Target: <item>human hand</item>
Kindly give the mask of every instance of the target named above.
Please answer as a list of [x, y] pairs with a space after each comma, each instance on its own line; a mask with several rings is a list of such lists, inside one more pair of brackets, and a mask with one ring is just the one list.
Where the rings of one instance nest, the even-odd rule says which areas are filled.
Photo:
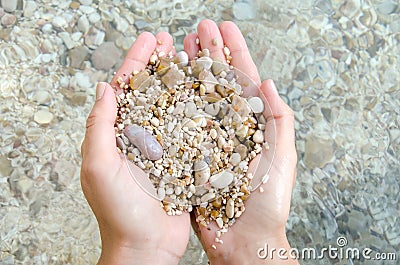
[[[150, 196], [132, 179], [125, 159], [117, 152], [114, 125], [117, 113], [117, 108], [114, 90], [111, 86], [116, 86], [118, 76], [127, 81], [130, 73], [136, 70], [140, 71], [145, 68], [153, 51], [157, 48], [167, 54], [173, 50], [173, 41], [171, 36], [164, 32], [156, 35], [156, 37], [149, 33], [144, 33], [139, 36], [129, 51], [121, 67], [113, 79], [110, 85], [106, 83], [99, 83], [96, 90], [96, 102], [87, 120], [86, 133], [82, 148], [81, 184], [86, 198], [96, 216], [99, 226], [102, 242], [102, 251], [99, 264], [178, 264], [180, 257], [184, 254], [189, 238], [190, 222], [189, 213], [184, 213], [180, 216], [168, 216], [160, 205], [159, 201]], [[148, 179], [143, 171], [129, 162], [129, 166], [136, 179]]]
[[[229, 48], [232, 56], [231, 63], [237, 70], [244, 92], [244, 96], [259, 96], [264, 99], [266, 107], [263, 113], [267, 121], [264, 138], [271, 148], [254, 158], [250, 165], [249, 172], [251, 172], [259, 179], [268, 172], [269, 178], [268, 182], [263, 186], [264, 192], [255, 189], [245, 204], [246, 210], [230, 228], [228, 233], [222, 235], [221, 240], [225, 243], [219, 244], [214, 241], [218, 227], [214, 221], [206, 228], [192, 221], [192, 225], [206, 252], [211, 264], [268, 264], [268, 261], [272, 264], [299, 264], [294, 260], [283, 260], [278, 258], [276, 252], [274, 259], [261, 260], [257, 255], [257, 250], [267, 244], [269, 248], [285, 248], [288, 252], [290, 247], [286, 237], [285, 228], [290, 208], [291, 193], [295, 182], [297, 157], [295, 149], [294, 122], [293, 111], [281, 100], [272, 80], [265, 81], [261, 84], [260, 78], [256, 67], [252, 60], [241, 32], [233, 22], [224, 22], [217, 26], [213, 21], [205, 20], [198, 25], [198, 33], [189, 34], [184, 41], [185, 49], [191, 59], [195, 57], [198, 51], [205, 48], [210, 49], [210, 56], [215, 60], [226, 62], [223, 50], [224, 44]], [[253, 82], [244, 82], [242, 80], [250, 78]], [[199, 45], [195, 43], [197, 37], [200, 41]], [[212, 245], [218, 246], [213, 250]]]

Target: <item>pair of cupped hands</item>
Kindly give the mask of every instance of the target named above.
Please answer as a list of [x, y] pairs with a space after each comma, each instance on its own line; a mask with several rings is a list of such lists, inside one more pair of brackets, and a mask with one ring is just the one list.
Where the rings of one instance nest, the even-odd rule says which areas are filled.
[[[97, 85], [95, 103], [87, 121], [85, 138], [82, 147], [81, 183], [84, 194], [98, 221], [102, 243], [102, 251], [98, 264], [178, 264], [186, 249], [189, 239], [191, 223], [206, 252], [211, 264], [263, 264], [298, 263], [290, 259], [285, 260], [277, 258], [262, 260], [257, 256], [257, 250], [268, 244], [269, 248], [278, 248], [290, 249], [285, 230], [285, 225], [289, 214], [291, 195], [296, 176], [296, 164], [297, 158], [295, 149], [294, 118], [292, 110], [282, 101], [272, 80], [261, 81], [256, 67], [249, 53], [245, 40], [237, 26], [231, 22], [222, 22], [219, 26], [211, 20], [203, 20], [198, 24], [197, 33], [188, 34], [184, 40], [184, 48], [190, 59], [194, 58], [200, 49], [209, 49], [211, 59], [227, 62], [223, 50], [225, 44], [230, 50], [232, 58], [230, 64], [237, 69], [238, 76], [246, 76], [252, 80], [255, 85], [243, 84], [244, 96], [259, 96], [264, 99], [266, 107], [264, 113], [267, 122], [265, 140], [272, 148], [254, 159], [250, 165], [250, 170], [257, 170], [254, 165], [269, 165], [269, 181], [263, 185], [264, 192], [254, 191], [245, 203], [246, 210], [221, 238], [224, 244], [214, 243], [217, 227], [213, 221], [207, 228], [196, 223], [188, 212], [178, 216], [168, 216], [161, 206], [159, 201], [151, 197], [132, 179], [125, 159], [117, 152], [114, 125], [117, 113], [115, 94], [116, 81], [119, 76], [126, 80], [132, 72], [143, 70], [155, 48], [166, 53], [175, 53], [172, 36], [166, 32], [161, 32], [156, 35], [146, 32], [139, 35], [129, 51], [121, 67], [116, 74], [110, 84], [101, 82]], [[133, 174], [138, 177], [146, 176], [143, 171], [132, 164], [130, 167]], [[212, 248], [213, 243], [218, 249]]]

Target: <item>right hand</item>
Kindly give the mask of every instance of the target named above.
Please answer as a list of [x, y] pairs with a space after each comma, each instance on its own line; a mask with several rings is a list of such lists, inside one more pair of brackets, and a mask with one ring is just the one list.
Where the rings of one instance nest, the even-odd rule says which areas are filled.
[[[247, 87], [243, 86], [244, 96], [257, 95], [264, 99], [270, 108], [264, 111], [264, 115], [267, 121], [265, 138], [269, 145], [275, 147], [258, 156], [251, 161], [250, 168], [258, 172], [259, 168], [254, 168], [258, 165], [272, 165], [269, 172], [269, 181], [262, 187], [266, 190], [262, 193], [255, 189], [245, 204], [246, 210], [221, 238], [224, 243], [220, 244], [214, 241], [218, 227], [214, 221], [207, 228], [199, 225], [193, 220], [192, 225], [206, 252], [211, 264], [269, 264], [278, 264], [282, 263], [289, 264], [298, 264], [297, 260], [283, 260], [278, 258], [276, 252], [274, 259], [261, 260], [257, 255], [257, 250], [267, 244], [269, 249], [274, 248], [285, 248], [288, 252], [290, 247], [286, 237], [285, 226], [289, 215], [291, 195], [296, 176], [296, 167], [297, 157], [295, 148], [294, 121], [293, 111], [283, 102], [278, 93], [272, 80], [268, 80], [261, 83], [257, 69], [249, 53], [244, 39], [240, 31], [233, 22], [223, 22], [218, 27], [213, 21], [205, 20], [198, 25], [198, 33], [189, 34], [184, 41], [186, 51], [192, 59], [200, 49], [209, 48], [211, 57], [226, 62], [222, 49], [224, 44], [230, 49], [232, 58], [231, 64], [253, 80], [256, 85]], [[212, 38], [217, 38], [217, 46], [212, 44]], [[198, 46], [195, 41], [197, 37], [201, 41]], [[213, 249], [211, 245], [215, 245], [218, 249]]]

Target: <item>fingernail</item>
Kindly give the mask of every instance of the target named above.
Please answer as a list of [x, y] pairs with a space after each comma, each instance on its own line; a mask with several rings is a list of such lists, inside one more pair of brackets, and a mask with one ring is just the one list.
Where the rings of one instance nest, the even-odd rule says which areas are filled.
[[106, 86], [106, 83], [102, 82], [100, 82], [97, 84], [96, 91], [96, 101], [100, 100], [103, 97]]
[[273, 80], [271, 78], [270, 83], [271, 87], [273, 91], [276, 95], [279, 95], [278, 91]]

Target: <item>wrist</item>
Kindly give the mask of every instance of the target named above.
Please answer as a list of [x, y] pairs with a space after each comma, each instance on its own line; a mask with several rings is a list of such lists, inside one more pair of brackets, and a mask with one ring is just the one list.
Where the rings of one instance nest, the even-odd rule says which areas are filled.
[[101, 255], [98, 262], [98, 265], [123, 265], [127, 264], [132, 265], [152, 265], [156, 264], [165, 265], [178, 265], [180, 258], [167, 251], [161, 250], [156, 248], [150, 249], [135, 249], [125, 246], [109, 246], [105, 247], [103, 244]]
[[226, 253], [213, 255], [209, 255], [210, 265], [247, 265], [283, 264], [287, 265], [292, 264], [299, 264], [297, 260], [291, 256], [290, 250], [291, 248], [285, 234], [276, 236], [252, 242], [240, 241], [236, 247], [234, 247], [230, 253]]

